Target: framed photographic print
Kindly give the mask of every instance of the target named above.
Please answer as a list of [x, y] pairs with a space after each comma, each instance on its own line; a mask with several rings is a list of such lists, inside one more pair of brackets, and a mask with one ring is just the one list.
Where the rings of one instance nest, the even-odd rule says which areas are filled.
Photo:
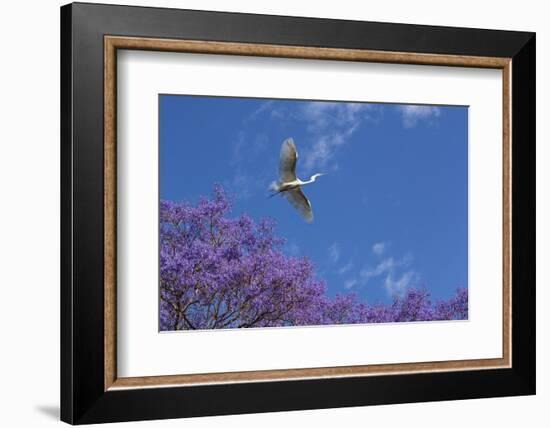
[[61, 420], [74, 424], [535, 394], [535, 35], [531, 33], [75, 3], [61, 8], [62, 193]]

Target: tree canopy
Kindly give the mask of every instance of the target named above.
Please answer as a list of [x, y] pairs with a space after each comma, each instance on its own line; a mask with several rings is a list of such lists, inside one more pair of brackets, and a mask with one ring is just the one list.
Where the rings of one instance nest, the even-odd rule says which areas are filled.
[[160, 201], [160, 326], [162, 331], [173, 330], [292, 326], [465, 319], [468, 314], [468, 297], [466, 288], [458, 288], [452, 299], [432, 303], [427, 289], [409, 289], [401, 296], [396, 295], [390, 305], [370, 305], [353, 293], [338, 295], [332, 298], [326, 295], [324, 282], [315, 278], [314, 267], [310, 260], [304, 257], [289, 257], [283, 253], [284, 240], [275, 235], [275, 223], [267, 218], [257, 222], [245, 215], [230, 219], [231, 203], [223, 188], [215, 185], [212, 198], [203, 197], [195, 207], [185, 202]]

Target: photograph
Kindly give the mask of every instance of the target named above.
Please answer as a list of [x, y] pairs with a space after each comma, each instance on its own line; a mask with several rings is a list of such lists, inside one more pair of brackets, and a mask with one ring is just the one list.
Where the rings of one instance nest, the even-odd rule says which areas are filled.
[[161, 332], [200, 330], [446, 321], [459, 322], [468, 321], [468, 106], [452, 105], [393, 104], [332, 100], [273, 99], [172, 94], [159, 94], [159, 328]]
[[[384, 4], [323, 9], [319, 4], [313, 16], [296, 2], [283, 6], [70, 3], [55, 8], [55, 14], [40, 3], [34, 12], [8, 21], [40, 29], [41, 41], [50, 36], [53, 49], [34, 49], [32, 55], [20, 47], [33, 46], [33, 34], [11, 28], [23, 41], [7, 48], [26, 52], [8, 71], [15, 99], [12, 110], [22, 111], [10, 139], [41, 142], [31, 151], [28, 144], [7, 144], [23, 151], [24, 163], [9, 158], [29, 183], [27, 192], [9, 185], [28, 208], [11, 203], [15, 217], [23, 218], [24, 229], [4, 221], [16, 238], [11, 252], [25, 257], [6, 283], [15, 294], [3, 300], [18, 303], [22, 273], [36, 274], [29, 284], [37, 284], [30, 300], [43, 309], [11, 304], [8, 320], [24, 320], [15, 330], [16, 344], [28, 346], [13, 355], [37, 353], [33, 347], [51, 358], [29, 366], [32, 379], [50, 378], [32, 389], [31, 398], [13, 407], [10, 423], [37, 426], [47, 418], [72, 424], [157, 422], [190, 417], [189, 422], [300, 426], [350, 425], [350, 422], [425, 424], [424, 413], [442, 421], [450, 413], [461, 427], [479, 421], [479, 415], [494, 414], [501, 426], [518, 426], [518, 415], [541, 415], [540, 391], [537, 390], [537, 47], [545, 37], [541, 17], [512, 6], [495, 14], [495, 8], [455, 8], [451, 13], [433, 5]], [[21, 239], [46, 202], [54, 202], [56, 227], [40, 227], [48, 243], [35, 248], [35, 238]], [[20, 340], [22, 331], [33, 331], [35, 319], [56, 321], [34, 340]], [[40, 188], [44, 174], [28, 174], [46, 166], [56, 173], [49, 193]], [[56, 266], [57, 293], [45, 286], [47, 270]], [[9, 387], [27, 395], [17, 368]], [[21, 97], [21, 86], [47, 92], [44, 96]], [[28, 79], [38, 63], [55, 65], [41, 68], [41, 79]], [[34, 104], [48, 100], [29, 122]], [[59, 134], [59, 149], [45, 144]], [[56, 319], [40, 313], [58, 308]], [[40, 264], [29, 271], [30, 256]], [[57, 253], [57, 262], [41, 255]]]

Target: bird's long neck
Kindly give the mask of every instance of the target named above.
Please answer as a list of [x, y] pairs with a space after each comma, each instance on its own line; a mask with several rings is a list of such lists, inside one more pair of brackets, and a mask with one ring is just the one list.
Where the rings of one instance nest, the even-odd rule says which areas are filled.
[[319, 174], [315, 174], [308, 180], [301, 183], [304, 184], [309, 184], [315, 182], [316, 178], [320, 175]]

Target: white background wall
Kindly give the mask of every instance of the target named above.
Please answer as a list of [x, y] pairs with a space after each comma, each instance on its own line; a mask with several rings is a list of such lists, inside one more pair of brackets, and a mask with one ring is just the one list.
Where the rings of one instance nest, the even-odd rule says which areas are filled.
[[[57, 0], [4, 1], [0, 7], [1, 56], [0, 79], [0, 193], [2, 201], [0, 212], [0, 419], [2, 426], [42, 427], [58, 424], [59, 388], [59, 69], [59, 6], [64, 3]], [[359, 1], [355, 0], [322, 1], [268, 0], [262, 2], [241, 0], [149, 0], [124, 2], [128, 4], [289, 15], [533, 31], [537, 31], [537, 147], [537, 250], [538, 396], [309, 411], [150, 422], [140, 426], [232, 427], [327, 426], [358, 426], [459, 427], [491, 425], [500, 427], [549, 426], [550, 386], [548, 312], [544, 312], [543, 302], [550, 298], [547, 286], [550, 279], [549, 246], [550, 191], [550, 158], [548, 118], [550, 114], [545, 98], [549, 96], [549, 65], [550, 37], [549, 14], [543, 1], [495, 1], [463, 0], [459, 2], [432, 0]]]

